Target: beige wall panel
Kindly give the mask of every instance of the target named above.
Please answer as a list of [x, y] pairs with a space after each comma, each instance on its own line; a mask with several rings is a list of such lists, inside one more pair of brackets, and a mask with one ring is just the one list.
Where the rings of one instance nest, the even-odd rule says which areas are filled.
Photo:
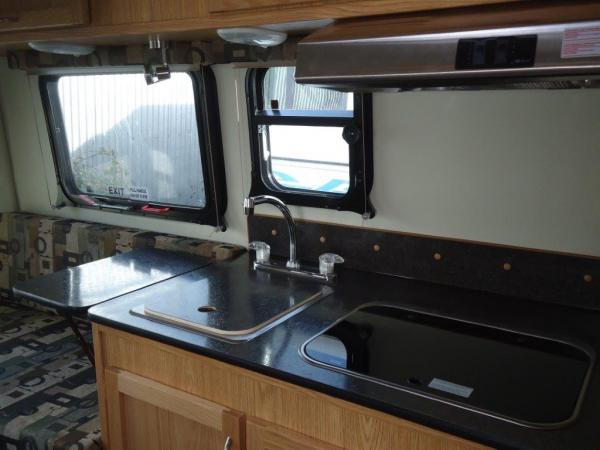
[[0, 113], [0, 212], [9, 212], [18, 210], [18, 205], [16, 195], [11, 160], [4, 129], [2, 116]]

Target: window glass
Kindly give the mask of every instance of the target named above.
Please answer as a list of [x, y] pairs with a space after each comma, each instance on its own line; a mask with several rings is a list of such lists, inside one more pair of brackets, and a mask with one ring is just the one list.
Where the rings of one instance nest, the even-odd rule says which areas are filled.
[[203, 208], [206, 204], [206, 197], [192, 77], [185, 73], [173, 73], [170, 79], [148, 86], [142, 74], [110, 74], [60, 77], [58, 81], [58, 98], [63, 120], [68, 159], [74, 182], [79, 194], [154, 203]]
[[348, 145], [341, 137], [342, 129], [335, 127], [323, 127], [272, 125], [263, 134], [264, 155], [270, 163], [270, 171], [275, 183], [285, 188], [318, 191], [330, 193], [343, 194], [349, 190], [349, 156]]
[[341, 92], [297, 84], [294, 79], [295, 71], [295, 67], [275, 67], [270, 69], [265, 73], [263, 93], [264, 107], [267, 110], [296, 110], [319, 111], [353, 111], [353, 94], [349, 93]]
[[[343, 196], [349, 189], [350, 146], [342, 137], [345, 122], [351, 123], [354, 97], [352, 93], [346, 93], [296, 84], [294, 77], [295, 67], [278, 67], [268, 69], [265, 74], [263, 84], [263, 104], [267, 113], [286, 112], [291, 113], [281, 116], [282, 124], [265, 124], [260, 127], [262, 157], [264, 161], [263, 179], [276, 190], [296, 190], [316, 192]], [[331, 127], [326, 124], [306, 125], [295, 116], [303, 116], [314, 117], [325, 116], [331, 118], [339, 117], [343, 119]]]

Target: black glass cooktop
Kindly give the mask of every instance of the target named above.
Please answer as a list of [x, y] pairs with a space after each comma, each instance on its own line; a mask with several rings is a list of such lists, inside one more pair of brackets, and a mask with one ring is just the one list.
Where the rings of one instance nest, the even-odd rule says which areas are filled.
[[305, 344], [302, 350], [304, 356], [313, 363], [405, 390], [440, 401], [480, 412], [527, 426], [552, 428], [562, 426], [574, 420], [583, 397], [586, 382], [592, 363], [592, 355], [573, 345], [557, 341], [383, 305], [372, 305], [360, 308]]

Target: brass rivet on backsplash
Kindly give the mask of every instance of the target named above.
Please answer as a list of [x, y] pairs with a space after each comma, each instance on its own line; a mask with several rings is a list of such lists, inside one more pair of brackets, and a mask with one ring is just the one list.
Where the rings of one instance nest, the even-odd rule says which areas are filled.
[[442, 255], [441, 254], [436, 252], [433, 256], [436, 261], [440, 261], [442, 259]]
[[593, 279], [592, 275], [588, 274], [585, 274], [583, 278], [586, 283], [590, 283], [594, 280]]
[[381, 250], [381, 246], [379, 244], [375, 244], [373, 245], [373, 249], [375, 252], [379, 252]]
[[276, 229], [272, 229], [271, 232], [272, 236], [277, 236], [278, 233]]
[[504, 263], [503, 265], [503, 269], [506, 271], [510, 271], [512, 269], [512, 265], [509, 263]]
[[326, 242], [326, 238], [325, 236], [321, 236], [319, 240], [322, 244]]

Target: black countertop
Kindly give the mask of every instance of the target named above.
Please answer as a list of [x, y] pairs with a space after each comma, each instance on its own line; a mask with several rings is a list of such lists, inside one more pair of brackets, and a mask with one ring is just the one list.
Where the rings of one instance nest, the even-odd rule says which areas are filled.
[[[309, 364], [299, 354], [299, 346], [341, 317], [367, 302], [381, 302], [411, 309], [581, 344], [600, 352], [600, 313], [506, 297], [462, 289], [436, 285], [406, 279], [341, 269], [334, 293], [251, 341], [232, 343], [148, 320], [131, 314], [130, 310], [140, 305], [140, 296], [132, 293], [95, 306], [88, 312], [93, 321], [182, 348], [376, 409], [500, 449], [541, 450], [600, 450], [600, 428], [597, 421], [600, 416], [600, 372], [594, 366], [579, 416], [575, 422], [561, 429], [543, 430], [528, 428], [417, 396], [403, 391]], [[246, 254], [231, 262], [215, 263], [232, 271], [248, 271], [250, 257]]]
[[76, 314], [83, 313], [89, 308], [94, 305], [205, 266], [211, 263], [210, 259], [194, 255], [158, 249], [136, 249], [131, 251], [30, 279], [17, 282], [13, 289], [15, 294], [67, 314]]

